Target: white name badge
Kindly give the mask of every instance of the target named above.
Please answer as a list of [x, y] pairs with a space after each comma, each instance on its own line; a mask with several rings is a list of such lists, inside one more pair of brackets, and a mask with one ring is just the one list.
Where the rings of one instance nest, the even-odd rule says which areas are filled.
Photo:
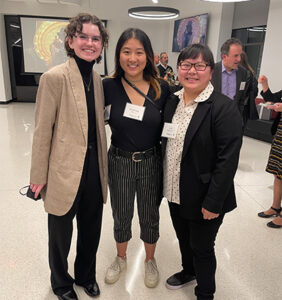
[[107, 105], [104, 110], [104, 120], [107, 121], [110, 119], [111, 105]]
[[143, 120], [144, 112], [145, 112], [145, 108], [144, 106], [134, 105], [136, 104], [127, 103], [124, 111], [123, 116], [129, 118], [141, 121]]
[[163, 132], [162, 130], [162, 135], [161, 135], [162, 137], [171, 138], [173, 139], [177, 137], [176, 136], [178, 128], [178, 124], [168, 123], [164, 123]]
[[246, 82], [241, 82], [240, 85], [240, 90], [244, 90], [245, 88]]

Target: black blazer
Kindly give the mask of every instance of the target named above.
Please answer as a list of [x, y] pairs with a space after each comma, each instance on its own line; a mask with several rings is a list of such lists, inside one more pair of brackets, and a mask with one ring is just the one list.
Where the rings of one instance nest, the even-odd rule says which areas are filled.
[[[282, 102], [282, 90], [278, 92], [274, 93], [273, 94], [269, 88], [265, 93], [262, 91], [261, 90], [261, 95], [265, 101], [268, 101], [276, 103], [277, 102]], [[275, 135], [280, 120], [281, 114], [282, 113], [278, 113], [278, 114], [274, 121], [273, 122], [271, 129], [271, 131], [272, 135]]]
[[[247, 88], [248, 88], [247, 83], [249, 81], [250, 73], [245, 68], [240, 65], [239, 64], [236, 74], [236, 93], [234, 99], [235, 103], [237, 103], [240, 113], [242, 114], [244, 107], [244, 103], [246, 98]], [[212, 82], [214, 87], [215, 91], [221, 93], [222, 89], [222, 63], [221, 61], [217, 63], [216, 62], [211, 82]], [[245, 82], [245, 85], [244, 90], [240, 90], [240, 86], [242, 82]]]
[[[186, 133], [181, 163], [180, 180], [180, 199], [181, 211], [184, 218], [191, 219], [195, 219], [202, 218], [201, 208], [203, 207], [208, 210], [214, 213], [224, 213], [233, 210], [236, 206], [236, 202], [233, 179], [236, 172], [242, 140], [242, 119], [237, 108], [235, 103], [227, 97], [214, 91], [207, 101], [199, 103], [194, 113]], [[170, 123], [172, 119], [179, 101], [177, 96], [171, 95], [168, 99], [164, 112], [164, 121]], [[162, 138], [162, 150], [164, 158], [167, 142], [167, 138]]]

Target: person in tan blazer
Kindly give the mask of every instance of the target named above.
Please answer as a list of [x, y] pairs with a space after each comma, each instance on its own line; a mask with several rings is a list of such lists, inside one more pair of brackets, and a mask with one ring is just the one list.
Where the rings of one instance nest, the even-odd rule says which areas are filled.
[[[53, 68], [42, 75], [40, 81], [36, 99], [35, 126], [33, 141], [30, 180], [30, 186], [36, 197], [41, 193], [48, 216], [49, 250], [49, 263], [51, 271], [51, 287], [59, 299], [78, 299], [73, 287], [73, 283], [83, 287], [88, 296], [97, 296], [100, 292], [95, 276], [96, 262], [96, 254], [100, 237], [103, 206], [107, 198], [107, 150], [104, 120], [104, 102], [103, 89], [100, 76], [92, 69], [95, 62], [100, 62], [102, 49], [108, 43], [108, 35], [101, 21], [95, 16], [87, 14], [79, 14], [71, 19], [66, 29], [65, 47], [69, 58], [67, 62]], [[72, 222], [75, 215], [77, 220], [77, 250], [74, 268], [74, 279], [68, 272], [68, 266], [67, 259], [72, 237]]]

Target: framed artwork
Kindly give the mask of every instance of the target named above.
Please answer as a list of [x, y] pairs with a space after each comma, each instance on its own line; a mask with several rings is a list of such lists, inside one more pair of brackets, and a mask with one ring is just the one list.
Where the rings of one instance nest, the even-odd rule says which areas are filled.
[[203, 14], [195, 16], [186, 18], [174, 21], [174, 30], [173, 39], [172, 52], [179, 52], [190, 44], [197, 43], [205, 44], [206, 42], [207, 32], [208, 14]]

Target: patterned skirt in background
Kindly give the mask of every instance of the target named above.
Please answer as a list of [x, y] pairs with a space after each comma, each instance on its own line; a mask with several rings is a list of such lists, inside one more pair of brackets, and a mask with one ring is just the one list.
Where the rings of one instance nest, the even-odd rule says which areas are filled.
[[268, 163], [266, 169], [266, 171], [273, 174], [277, 176], [277, 178], [281, 180], [282, 178], [282, 115], [276, 132], [271, 148]]

